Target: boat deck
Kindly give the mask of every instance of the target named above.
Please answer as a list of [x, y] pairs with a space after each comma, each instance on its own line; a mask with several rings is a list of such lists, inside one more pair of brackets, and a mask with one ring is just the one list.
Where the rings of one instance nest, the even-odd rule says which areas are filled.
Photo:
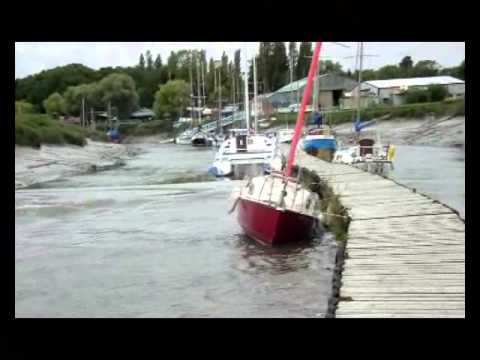
[[336, 317], [343, 318], [354, 317], [405, 317], [465, 317], [465, 223], [454, 210], [426, 196], [393, 181], [348, 165], [330, 163], [299, 151], [297, 162], [314, 171], [327, 181], [348, 211], [351, 218], [345, 252], [339, 299], [336, 310]]

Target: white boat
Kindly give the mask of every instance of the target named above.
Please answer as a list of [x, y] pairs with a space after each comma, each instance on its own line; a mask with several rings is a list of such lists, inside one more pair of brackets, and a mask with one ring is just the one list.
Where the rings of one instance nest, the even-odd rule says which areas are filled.
[[282, 157], [275, 140], [260, 134], [249, 134], [248, 129], [231, 129], [229, 135], [221, 145], [215, 156], [214, 162], [209, 171], [216, 176], [222, 177], [229, 176], [241, 177], [243, 175], [248, 175], [253, 176], [260, 173], [263, 174], [272, 170], [280, 170], [282, 166]]
[[294, 129], [284, 128], [286, 129], [280, 129], [278, 132], [278, 139], [279, 143], [290, 143], [292, 140], [295, 132]]
[[199, 132], [194, 133], [191, 138], [191, 142], [192, 146], [199, 147], [201, 147], [212, 146], [214, 142], [214, 139], [208, 134], [202, 131], [197, 131]]
[[[224, 177], [233, 175], [236, 178], [242, 178], [246, 175], [252, 177], [258, 175], [262, 175], [273, 170], [281, 170], [283, 162], [281, 153], [276, 140], [256, 132], [257, 126], [257, 113], [254, 114], [255, 118], [254, 129], [251, 130], [249, 120], [248, 78], [246, 75], [244, 79], [246, 83], [244, 98], [245, 104], [246, 128], [242, 129], [231, 129], [228, 137], [224, 140], [215, 156], [214, 162], [208, 171], [216, 176]], [[256, 65], [254, 60], [254, 101], [256, 105]], [[257, 110], [257, 105], [253, 107]]]
[[177, 137], [175, 139], [175, 144], [182, 145], [191, 145], [192, 132], [191, 130], [187, 130], [181, 134]]

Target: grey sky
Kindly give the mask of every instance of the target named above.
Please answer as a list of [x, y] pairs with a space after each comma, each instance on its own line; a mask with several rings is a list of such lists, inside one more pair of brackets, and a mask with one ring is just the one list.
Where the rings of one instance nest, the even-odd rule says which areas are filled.
[[[243, 68], [244, 51], [248, 52], [246, 57], [251, 58], [258, 49], [258, 43], [252, 42], [247, 43], [229, 42], [91, 42], [44, 42], [34, 43], [20, 42], [15, 44], [15, 77], [19, 78], [58, 66], [73, 63], [81, 63], [89, 67], [96, 69], [107, 66], [131, 66], [137, 64], [140, 54], [150, 50], [155, 58], [157, 54], [161, 55], [163, 63], [165, 63], [171, 51], [177, 51], [181, 49], [205, 49], [207, 53], [207, 59], [211, 57], [219, 59], [224, 50], [231, 59], [235, 50], [241, 48]], [[366, 57], [364, 61], [364, 68], [376, 68], [388, 64], [396, 64], [406, 55], [411, 55], [414, 61], [425, 60], [434, 60], [444, 67], [457, 66], [465, 57], [465, 42], [366, 42], [364, 46], [366, 54], [380, 55], [376, 57]], [[351, 47], [345, 48], [334, 43], [326, 42], [322, 50], [321, 58], [340, 62], [345, 70], [354, 68], [354, 59], [345, 59], [345, 57], [355, 55], [356, 43], [348, 42], [341, 43]]]

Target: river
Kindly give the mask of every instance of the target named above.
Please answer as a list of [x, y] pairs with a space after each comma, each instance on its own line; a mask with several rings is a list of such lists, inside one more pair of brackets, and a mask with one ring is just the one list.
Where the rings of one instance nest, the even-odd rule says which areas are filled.
[[264, 247], [243, 236], [234, 214], [227, 214], [231, 204], [229, 196], [237, 181], [217, 181], [205, 173], [214, 156], [213, 150], [171, 145], [140, 145], [141, 153], [127, 161], [124, 167], [104, 172], [74, 177], [15, 192], [15, 264], [15, 317], [325, 317], [331, 292], [336, 243], [329, 233], [309, 243], [279, 248]]
[[412, 146], [396, 146], [395, 168], [390, 174], [391, 178], [409, 187], [418, 189], [417, 191], [443, 203], [458, 211], [461, 217], [465, 218], [465, 153], [464, 149], [452, 147]]
[[[15, 317], [325, 317], [332, 288], [332, 278], [336, 249], [335, 241], [329, 233], [311, 242], [280, 248], [264, 247], [243, 236], [234, 215], [227, 214], [231, 204], [229, 196], [237, 181], [218, 181], [205, 173], [214, 156], [213, 149], [197, 149], [187, 146], [139, 144], [141, 152], [127, 161], [126, 166], [105, 172], [72, 177], [15, 192]], [[465, 207], [465, 155], [462, 150], [451, 148], [398, 146], [393, 178], [457, 209], [464, 217]]]

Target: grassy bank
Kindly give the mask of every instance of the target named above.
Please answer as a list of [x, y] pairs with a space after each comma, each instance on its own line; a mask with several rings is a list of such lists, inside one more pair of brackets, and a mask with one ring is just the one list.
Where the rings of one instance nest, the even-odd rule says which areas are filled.
[[173, 137], [177, 134], [182, 132], [190, 126], [186, 124], [179, 128], [173, 130], [168, 126], [169, 124], [162, 120], [153, 120], [145, 122], [138, 124], [120, 125], [119, 131], [123, 136], [132, 137], [139, 137], [157, 135], [162, 135], [167, 138]]
[[47, 115], [41, 114], [24, 114], [15, 117], [15, 144], [39, 148], [43, 144], [69, 144], [83, 146], [86, 144], [86, 138], [99, 141], [106, 141], [106, 135], [100, 132], [82, 128], [76, 125], [66, 124], [54, 119]]
[[[422, 118], [429, 115], [437, 117], [448, 116], [465, 116], [465, 100], [456, 100], [454, 101], [446, 101], [431, 103], [408, 104], [397, 106], [387, 106], [383, 105], [373, 106], [361, 110], [362, 120], [366, 121], [388, 115], [390, 119], [399, 118]], [[327, 113], [325, 117], [327, 122], [331, 125], [335, 125], [353, 121], [355, 116], [355, 110], [350, 109], [348, 110], [340, 110], [335, 112]], [[270, 127], [288, 124], [293, 126], [297, 119], [297, 113], [281, 113], [272, 115], [278, 120], [270, 122]], [[306, 116], [306, 122], [309, 123], [311, 119], [311, 115], [309, 112]]]

